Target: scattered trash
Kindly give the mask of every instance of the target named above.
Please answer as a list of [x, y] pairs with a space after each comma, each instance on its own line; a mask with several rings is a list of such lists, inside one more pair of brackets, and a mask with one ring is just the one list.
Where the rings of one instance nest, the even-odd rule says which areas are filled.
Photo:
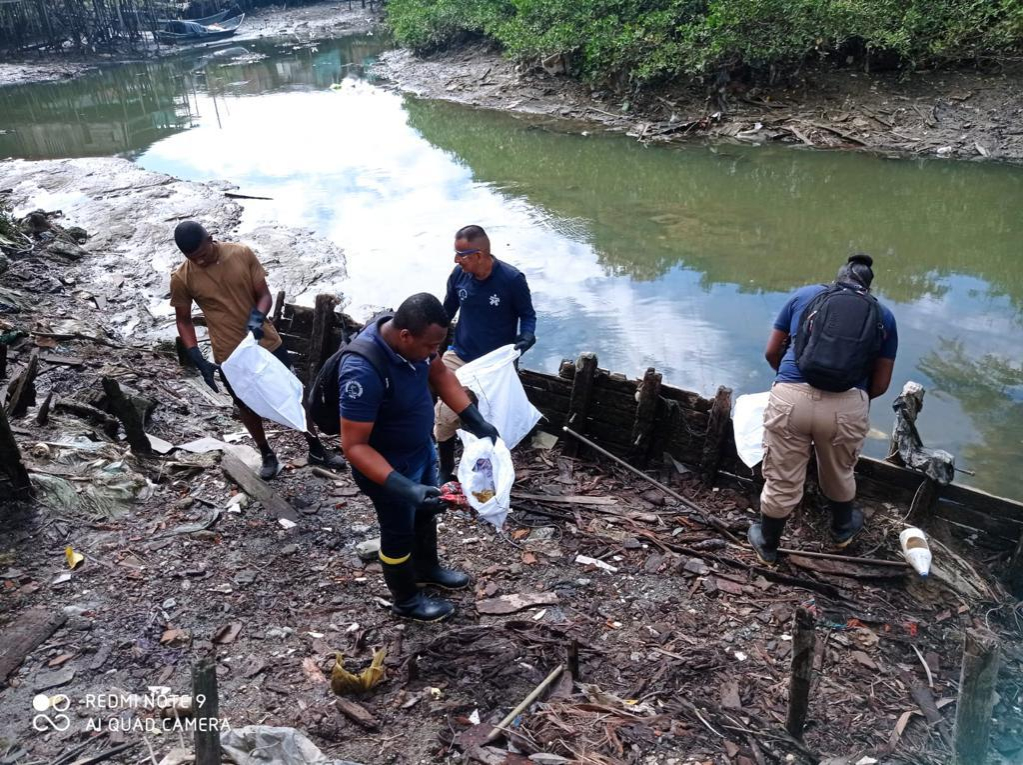
[[377, 559], [379, 554], [381, 541], [379, 537], [375, 537], [364, 541], [356, 545], [356, 553], [361, 560], [366, 561], [372, 561]]
[[903, 555], [917, 573], [922, 577], [927, 577], [930, 571], [932, 556], [925, 533], [920, 529], [915, 527], [909, 527], [900, 533], [899, 540]]
[[75, 551], [74, 551], [72, 547], [68, 546], [65, 549], [65, 555], [69, 568], [74, 569], [85, 560], [85, 556]]
[[489, 438], [479, 439], [464, 430], [458, 430], [463, 446], [463, 452], [458, 468], [458, 478], [469, 504], [480, 516], [498, 529], [502, 528], [510, 508], [511, 489], [515, 479], [514, 467], [509, 449], [500, 437], [495, 444]]
[[361, 765], [354, 761], [331, 759], [325, 756], [305, 734], [293, 728], [252, 725], [232, 729], [221, 733], [221, 746], [225, 755], [237, 765]]
[[618, 571], [617, 568], [598, 559], [579, 554], [575, 557], [575, 562], [585, 565], [593, 565], [610, 573], [614, 573]]
[[450, 506], [455, 507], [469, 507], [468, 500], [462, 490], [461, 484], [457, 481], [450, 481], [440, 486], [440, 499]]
[[282, 528], [290, 530], [298, 525], [294, 522], [286, 518], [279, 518], [278, 522]]
[[331, 673], [331, 688], [335, 694], [340, 695], [363, 693], [367, 692], [373, 688], [385, 677], [386, 671], [383, 665], [386, 654], [385, 650], [381, 649], [374, 652], [370, 666], [357, 675], [345, 670], [343, 664], [343, 657], [340, 652], [336, 653], [335, 660]]
[[480, 614], [489, 615], [500, 615], [512, 613], [528, 608], [543, 605], [553, 605], [559, 603], [559, 596], [554, 592], [540, 592], [536, 593], [516, 594], [506, 595], [476, 602], [476, 609]]
[[212, 638], [213, 643], [222, 645], [229, 644], [235, 641], [242, 629], [243, 625], [241, 621], [233, 621], [217, 629]]

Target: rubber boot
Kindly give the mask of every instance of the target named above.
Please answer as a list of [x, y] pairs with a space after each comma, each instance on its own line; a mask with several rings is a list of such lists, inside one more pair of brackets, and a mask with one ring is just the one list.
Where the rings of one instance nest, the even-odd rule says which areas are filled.
[[831, 512], [831, 536], [837, 548], [842, 549], [849, 545], [862, 530], [865, 522], [864, 516], [861, 510], [855, 506], [852, 500], [845, 502], [827, 501]]
[[420, 622], [439, 622], [451, 616], [455, 610], [454, 604], [444, 599], [427, 597], [417, 586], [414, 568], [411, 558], [395, 565], [381, 561], [384, 579], [393, 599], [392, 612], [398, 616]]
[[761, 562], [767, 565], [774, 565], [778, 559], [778, 548], [780, 543], [782, 532], [786, 523], [786, 519], [773, 518], [761, 514], [760, 521], [751, 524], [747, 534], [747, 538]]
[[417, 514], [415, 531], [416, 535], [413, 557], [416, 581], [421, 585], [431, 585], [450, 590], [460, 590], [468, 586], [471, 580], [468, 574], [441, 566], [439, 562], [436, 521], [431, 512], [427, 517], [419, 517], [424, 514]]
[[275, 477], [281, 472], [283, 468], [274, 452], [270, 451], [262, 455], [261, 467], [259, 471], [260, 478], [264, 480], [269, 480]]
[[442, 484], [457, 480], [454, 472], [455, 468], [455, 438], [451, 438], [447, 440], [438, 442], [440, 482]]
[[325, 467], [330, 470], [339, 471], [347, 469], [347, 462], [343, 456], [339, 453], [325, 448], [322, 443], [315, 437], [307, 434], [306, 438], [309, 448], [309, 464]]

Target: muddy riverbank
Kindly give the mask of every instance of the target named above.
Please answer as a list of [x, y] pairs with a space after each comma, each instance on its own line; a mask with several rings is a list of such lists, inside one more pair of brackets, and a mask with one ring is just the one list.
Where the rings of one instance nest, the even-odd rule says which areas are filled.
[[211, 50], [258, 39], [275, 38], [301, 43], [350, 35], [382, 32], [378, 11], [353, 4], [328, 2], [296, 7], [270, 6], [246, 14], [245, 22], [237, 34], [228, 40], [204, 45], [178, 46], [154, 46], [142, 51], [124, 51], [82, 57], [72, 54], [57, 57], [50, 54], [39, 56], [10, 57], [8, 61], [0, 61], [0, 86], [68, 79], [79, 76], [102, 66], [166, 56], [207, 48]]
[[627, 98], [594, 89], [574, 79], [535, 70], [524, 71], [487, 46], [472, 46], [423, 58], [401, 49], [384, 54], [377, 70], [400, 89], [425, 98], [449, 100], [480, 107], [569, 120], [626, 133], [644, 141], [660, 142], [709, 138], [757, 143], [784, 142], [829, 149], [860, 149], [892, 154], [1023, 161], [1023, 65], [990, 74], [961, 70], [872, 75], [846, 71], [808, 73], [797, 86], [756, 87], [727, 95], [723, 105], [708, 98], [704, 87], [687, 84], [668, 86]]

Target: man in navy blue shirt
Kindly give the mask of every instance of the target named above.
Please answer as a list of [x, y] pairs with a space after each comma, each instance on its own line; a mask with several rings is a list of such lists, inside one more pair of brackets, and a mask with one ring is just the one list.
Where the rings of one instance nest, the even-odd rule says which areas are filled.
[[376, 342], [386, 359], [386, 377], [366, 358], [351, 352], [343, 355], [339, 370], [340, 420], [342, 442], [357, 484], [374, 504], [381, 530], [380, 558], [385, 581], [393, 597], [393, 612], [400, 616], [426, 622], [440, 621], [454, 613], [454, 604], [446, 600], [426, 598], [417, 587], [422, 583], [454, 590], [468, 586], [469, 576], [439, 565], [435, 516], [444, 510], [436, 480], [436, 456], [431, 435], [435, 417], [431, 389], [459, 415], [464, 428], [479, 438], [498, 438], [497, 430], [481, 416], [454, 375], [439, 358], [438, 352], [447, 335], [449, 319], [437, 297], [423, 292], [406, 299], [394, 314], [366, 327], [360, 336]]
[[[489, 237], [479, 225], [469, 225], [456, 232], [454, 261], [457, 265], [449, 277], [443, 306], [450, 317], [459, 316], [453, 344], [443, 355], [443, 362], [452, 371], [500, 347], [514, 343], [516, 349], [523, 353], [535, 344], [536, 316], [526, 278], [518, 269], [493, 257]], [[440, 469], [443, 480], [451, 480], [454, 471], [455, 433], [459, 426], [459, 417], [442, 402], [437, 403], [435, 433], [440, 455]]]
[[[891, 380], [898, 344], [897, 326], [891, 310], [880, 304], [880, 346], [873, 358], [866, 354], [867, 367], [854, 366], [853, 378], [863, 369], [865, 377], [846, 390], [823, 390], [808, 383], [797, 361], [795, 343], [806, 309], [830, 285], [809, 285], [792, 294], [776, 318], [764, 355], [777, 374], [764, 415], [764, 453], [762, 467], [765, 484], [761, 494], [761, 522], [752, 524], [747, 537], [763, 563], [774, 563], [786, 519], [801, 501], [812, 445], [817, 458], [819, 484], [831, 511], [831, 536], [839, 549], [848, 545], [864, 526], [863, 514], [853, 503], [856, 492], [854, 469], [869, 428], [869, 400], [885, 394]], [[873, 280], [872, 257], [861, 253], [853, 255], [839, 270], [835, 284], [866, 298]], [[838, 360], [854, 342], [842, 339], [838, 344]], [[877, 332], [877, 323], [869, 325]], [[861, 298], [851, 294], [849, 300]]]

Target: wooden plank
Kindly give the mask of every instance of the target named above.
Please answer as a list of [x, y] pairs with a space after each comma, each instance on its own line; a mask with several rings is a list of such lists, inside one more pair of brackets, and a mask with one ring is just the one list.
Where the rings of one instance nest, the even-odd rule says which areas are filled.
[[195, 755], [196, 765], [220, 765], [222, 752], [218, 725], [219, 707], [216, 660], [215, 654], [211, 653], [203, 657], [192, 666], [192, 699], [203, 699], [201, 705], [193, 704], [196, 723], [194, 735]]
[[[585, 434], [588, 423], [586, 419], [592, 395], [594, 377], [597, 367], [597, 356], [592, 353], [582, 353], [579, 358], [576, 365], [576, 373], [573, 383], [568, 416], [568, 421], [573, 428], [579, 432]], [[579, 443], [575, 438], [565, 443], [563, 447], [563, 453], [570, 457], [577, 455], [579, 450]]]
[[676, 401], [689, 409], [700, 412], [709, 413], [713, 403], [710, 399], [703, 398], [699, 394], [670, 386], [671, 385], [663, 385], [661, 391], [661, 396], [670, 400]]
[[27, 366], [17, 376], [13, 378], [8, 387], [8, 396], [6, 404], [6, 412], [12, 418], [20, 417], [27, 411], [27, 407], [35, 403], [35, 390], [34, 381], [38, 371], [39, 353], [38, 349], [33, 349]]
[[992, 633], [968, 628], [965, 635], [954, 734], [953, 761], [956, 765], [976, 765], [987, 760], [1000, 651], [998, 640]]
[[84, 360], [80, 357], [50, 353], [44, 353], [39, 355], [40, 361], [51, 364], [73, 366], [83, 366]]
[[939, 502], [934, 512], [933, 517], [942, 518], [950, 522], [980, 530], [1004, 539], [1011, 540], [1017, 539], [1023, 531], [1023, 522], [998, 517], [957, 504], [952, 504], [945, 502]]
[[1023, 502], [997, 496], [976, 488], [953, 484], [943, 488], [942, 498], [970, 507], [975, 510], [995, 514], [1008, 519], [1023, 521]]
[[582, 505], [598, 505], [602, 506], [619, 504], [615, 497], [605, 496], [571, 495], [557, 495], [537, 494], [513, 491], [511, 496], [515, 499], [554, 503], [562, 503]]
[[290, 504], [276, 493], [269, 485], [258, 476], [234, 454], [224, 452], [221, 458], [221, 467], [227, 475], [245, 491], [248, 495], [261, 502], [267, 510], [273, 517], [295, 521], [299, 518], [298, 514]]
[[66, 621], [66, 615], [61, 611], [54, 612], [39, 607], [20, 614], [0, 635], [0, 681], [5, 683], [9, 675], [18, 668], [27, 656], [50, 637]]

